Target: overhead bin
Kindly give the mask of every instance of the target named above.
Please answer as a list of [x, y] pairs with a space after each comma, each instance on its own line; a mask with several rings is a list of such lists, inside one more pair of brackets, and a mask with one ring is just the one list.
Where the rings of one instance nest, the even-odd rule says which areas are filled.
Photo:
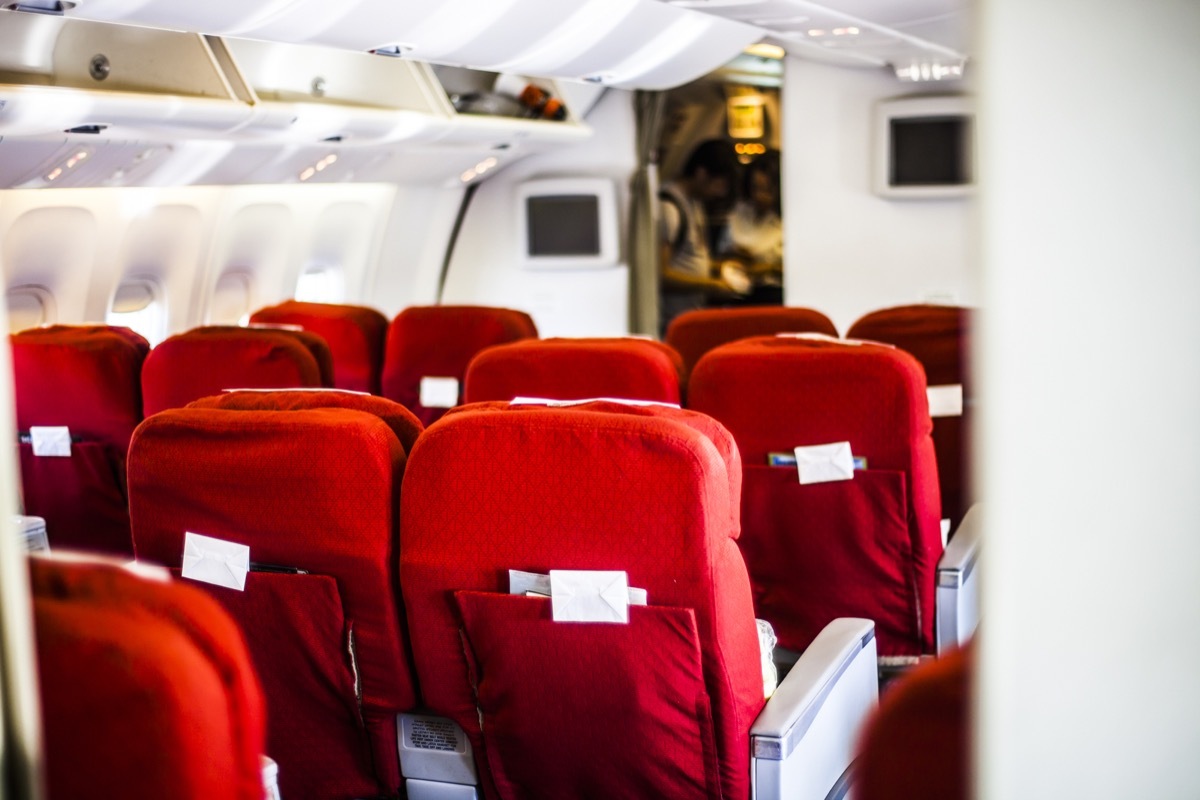
[[351, 50], [388, 52], [415, 60], [551, 78], [592, 81], [620, 87], [661, 89], [687, 82], [725, 63], [765, 33], [758, 26], [655, 0], [443, 0], [437, 4], [383, 0], [213, 0], [200, 4], [166, 0], [86, 0], [68, 12], [74, 16], [280, 42], [304, 42]]
[[0, 10], [0, 135], [32, 135], [69, 132], [141, 135], [149, 131], [187, 132], [201, 138], [222, 135], [248, 120], [252, 109], [230, 84], [205, 38], [195, 34], [117, 26], [51, 16]]
[[370, 144], [401, 141], [429, 141], [444, 135], [450, 125], [451, 110], [447, 109], [443, 93], [425, 64], [323, 47], [293, 45], [232, 38], [219, 40], [230, 54], [229, 68], [237, 71], [258, 100], [252, 118], [242, 130], [243, 138], [258, 138], [307, 144], [318, 143]]

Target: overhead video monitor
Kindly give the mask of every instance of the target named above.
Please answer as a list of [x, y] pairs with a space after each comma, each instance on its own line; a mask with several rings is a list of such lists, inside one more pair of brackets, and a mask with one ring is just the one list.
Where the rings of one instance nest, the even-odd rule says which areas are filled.
[[889, 198], [952, 198], [969, 194], [972, 182], [972, 114], [966, 97], [916, 97], [882, 102], [876, 108], [875, 192]]
[[517, 187], [517, 197], [520, 262], [528, 269], [579, 269], [615, 266], [618, 261], [618, 241], [616, 199], [612, 182], [604, 179], [581, 178], [529, 181]]

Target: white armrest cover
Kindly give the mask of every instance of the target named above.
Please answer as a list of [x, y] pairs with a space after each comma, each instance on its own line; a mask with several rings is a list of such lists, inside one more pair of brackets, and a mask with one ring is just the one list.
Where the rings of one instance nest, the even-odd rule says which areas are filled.
[[398, 714], [397, 719], [397, 741], [402, 774], [408, 779], [472, 786], [478, 783], [471, 744], [460, 727], [450, 719], [422, 714]]
[[751, 730], [753, 797], [757, 800], [821, 800], [843, 796], [862, 724], [878, 703], [877, 651], [872, 620], [843, 618], [831, 622], [804, 652], [763, 709]]
[[936, 627], [937, 649], [939, 653], [960, 645], [972, 636], [978, 624], [980, 591], [978, 570], [977, 570], [983, 520], [983, 515], [979, 505], [974, 505], [967, 513], [945, 550], [937, 568]]

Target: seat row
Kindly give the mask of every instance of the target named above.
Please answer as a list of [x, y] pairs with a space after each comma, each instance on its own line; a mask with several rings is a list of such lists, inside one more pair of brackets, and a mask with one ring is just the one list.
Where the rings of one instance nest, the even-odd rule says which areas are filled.
[[[741, 463], [731, 434], [704, 414], [660, 405], [485, 403], [458, 408], [423, 433], [415, 416], [388, 400], [337, 392], [235, 392], [153, 415], [134, 434], [128, 465], [134, 543], [138, 559], [162, 563], [205, 586], [239, 623], [263, 684], [267, 709], [267, 753], [279, 763], [284, 798], [395, 797], [403, 784], [408, 797], [542, 797], [609, 796], [736, 798], [781, 796], [808, 785], [824, 798], [850, 767], [857, 723], [875, 705], [876, 628], [869, 620], [829, 619], [771, 699], [765, 699], [762, 655], [749, 580], [738, 544]], [[805, 730], [821, 738], [819, 758], [805, 743]]]
[[[679, 318], [669, 333], [673, 347], [637, 340], [536, 340], [532, 321], [523, 312], [472, 307], [409, 308], [387, 327], [385, 318], [370, 308], [289, 302], [256, 312], [253, 323], [267, 329], [205, 327], [169, 338], [150, 354], [146, 341], [126, 330], [93, 326], [43, 328], [22, 332], [12, 338], [26, 506], [46, 518], [55, 544], [124, 553], [129, 550], [121, 464], [133, 427], [145, 416], [233, 387], [334, 387], [357, 391], [384, 389], [384, 394], [409, 408], [427, 425], [457, 403], [534, 394], [562, 399], [610, 395], [679, 403], [697, 356], [721, 342], [779, 330], [833, 332], [826, 317], [808, 309], [774, 308], [694, 312]], [[890, 329], [864, 329], [880, 340], [898, 340], [923, 361], [927, 373], [937, 381], [962, 380], [961, 357], [965, 310], [931, 306], [903, 308], [867, 316], [855, 329], [880, 316], [894, 320]], [[934, 441], [943, 491], [942, 514], [956, 526], [965, 510], [964, 447], [968, 412], [959, 383], [957, 407], [939, 411], [934, 402]], [[33, 452], [63, 453], [74, 438], [74, 464], [34, 459]], [[387, 368], [379, 369], [384, 329], [388, 330]], [[931, 398], [953, 388], [953, 384], [931, 389]]]

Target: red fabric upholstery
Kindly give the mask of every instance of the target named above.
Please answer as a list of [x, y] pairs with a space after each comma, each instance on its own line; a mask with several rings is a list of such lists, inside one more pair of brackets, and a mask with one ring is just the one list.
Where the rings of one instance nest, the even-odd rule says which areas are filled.
[[[801, 651], [832, 618], [854, 615], [875, 620], [881, 655], [914, 655], [933, 650], [935, 568], [941, 553], [938, 489], [923, 373], [915, 359], [896, 348], [775, 337], [744, 340], [712, 350], [696, 366], [689, 385], [690, 407], [713, 416], [733, 432], [743, 459], [742, 549], [753, 582], [758, 615], [772, 622], [783, 646]], [[852, 481], [799, 485], [796, 467], [768, 467], [767, 453], [849, 440], [853, 454], [867, 458], [869, 469], [857, 471]]]
[[937, 305], [913, 305], [880, 310], [869, 314], [854, 323], [847, 335], [852, 338], [873, 340], [893, 344], [912, 354], [924, 366], [928, 386], [963, 385], [964, 404], [962, 417], [938, 417], [933, 419], [933, 437], [937, 459], [944, 517], [950, 518], [955, 529], [972, 502], [970, 470], [971, 454], [973, 381], [969, 367], [971, 352], [971, 308]]
[[694, 310], [681, 314], [671, 321], [666, 332], [666, 342], [679, 352], [688, 374], [706, 352], [723, 344], [746, 338], [788, 332], [812, 332], [837, 337], [836, 326], [823, 314], [810, 308], [765, 306], [739, 308]]
[[174, 798], [181, 800], [260, 800], [263, 795], [260, 759], [263, 749], [264, 710], [260, 688], [238, 628], [216, 603], [199, 591], [182, 585], [145, 580], [113, 565], [32, 559], [30, 563], [43, 715], [47, 781], [50, 800], [72, 800], [83, 797]]
[[142, 372], [142, 387], [146, 417], [170, 408], [179, 408], [198, 398], [216, 394], [230, 388], [281, 388], [330, 386], [332, 382], [332, 361], [328, 347], [321, 338], [312, 333], [286, 330], [229, 326], [210, 326], [192, 330], [170, 337], [155, 347], [146, 359]]
[[[488, 798], [610, 796], [749, 797], [749, 728], [763, 704], [759, 654], [748, 580], [735, 540], [737, 533], [728, 458], [735, 450], [728, 433], [710, 420], [684, 410], [599, 403], [559, 408], [486, 403], [459, 408], [426, 431], [412, 452], [402, 503], [401, 580], [423, 698], [430, 710], [455, 719], [473, 740]], [[630, 626], [578, 625], [550, 622], [547, 601], [508, 596], [509, 568], [544, 573], [551, 569], [626, 570], [630, 585], [647, 589], [650, 606], [632, 609]], [[477, 707], [482, 709], [484, 730], [502, 733], [481, 738]]]
[[519, 396], [568, 400], [607, 397], [677, 403], [681, 400], [682, 361], [673, 349], [659, 342], [630, 338], [607, 339], [567, 339], [525, 340], [484, 350], [472, 360], [467, 370], [464, 388], [464, 401], [468, 403], [496, 400], [509, 400]]
[[932, 800], [966, 800], [970, 796], [970, 737], [971, 673], [975, 660], [974, 644], [970, 645], [915, 668], [888, 688], [873, 719], [866, 728], [857, 762], [855, 796], [861, 800], [909, 800], [914, 797]]
[[382, 381], [382, 394], [410, 409], [427, 426], [441, 417], [447, 409], [423, 407], [420, 403], [420, 384], [423, 377], [449, 377], [462, 382], [471, 359], [486, 347], [537, 337], [536, 328], [531, 318], [523, 312], [506, 309], [468, 306], [408, 307], [391, 322], [388, 332]]
[[250, 391], [228, 392], [200, 399], [189, 404], [187, 408], [198, 408], [258, 411], [291, 411], [324, 408], [342, 408], [362, 411], [378, 417], [393, 431], [405, 452], [410, 452], [417, 438], [423, 430], [423, 426], [410, 411], [399, 404], [381, 397], [334, 391], [281, 390], [276, 392]]
[[329, 346], [333, 359], [333, 386], [343, 389], [379, 394], [384, 345], [388, 322], [386, 317], [374, 309], [361, 306], [314, 303], [289, 300], [274, 306], [263, 308], [251, 315], [250, 323], [267, 324], [295, 324], [322, 337]]
[[125, 486], [125, 457], [132, 432], [142, 417], [140, 374], [149, 346], [145, 340], [128, 329], [102, 326], [54, 326], [23, 331], [11, 337], [18, 430], [26, 433], [31, 426], [69, 426], [74, 441], [71, 458], [35, 457], [29, 444], [20, 445], [22, 492], [26, 512], [45, 518], [51, 546], [123, 554], [132, 554]]
[[134, 435], [129, 462], [130, 497], [135, 549], [139, 558], [179, 567], [186, 530], [249, 545], [252, 562], [302, 570], [308, 573], [251, 572], [244, 592], [206, 586], [236, 616], [266, 687], [269, 712], [268, 749], [280, 765], [281, 793], [287, 798], [360, 798], [395, 794], [400, 783], [394, 714], [414, 708], [416, 697], [399, 610], [396, 519], [405, 454], [391, 428], [381, 418], [357, 409], [335, 408], [266, 411], [191, 408], [165, 411], [147, 420]]

